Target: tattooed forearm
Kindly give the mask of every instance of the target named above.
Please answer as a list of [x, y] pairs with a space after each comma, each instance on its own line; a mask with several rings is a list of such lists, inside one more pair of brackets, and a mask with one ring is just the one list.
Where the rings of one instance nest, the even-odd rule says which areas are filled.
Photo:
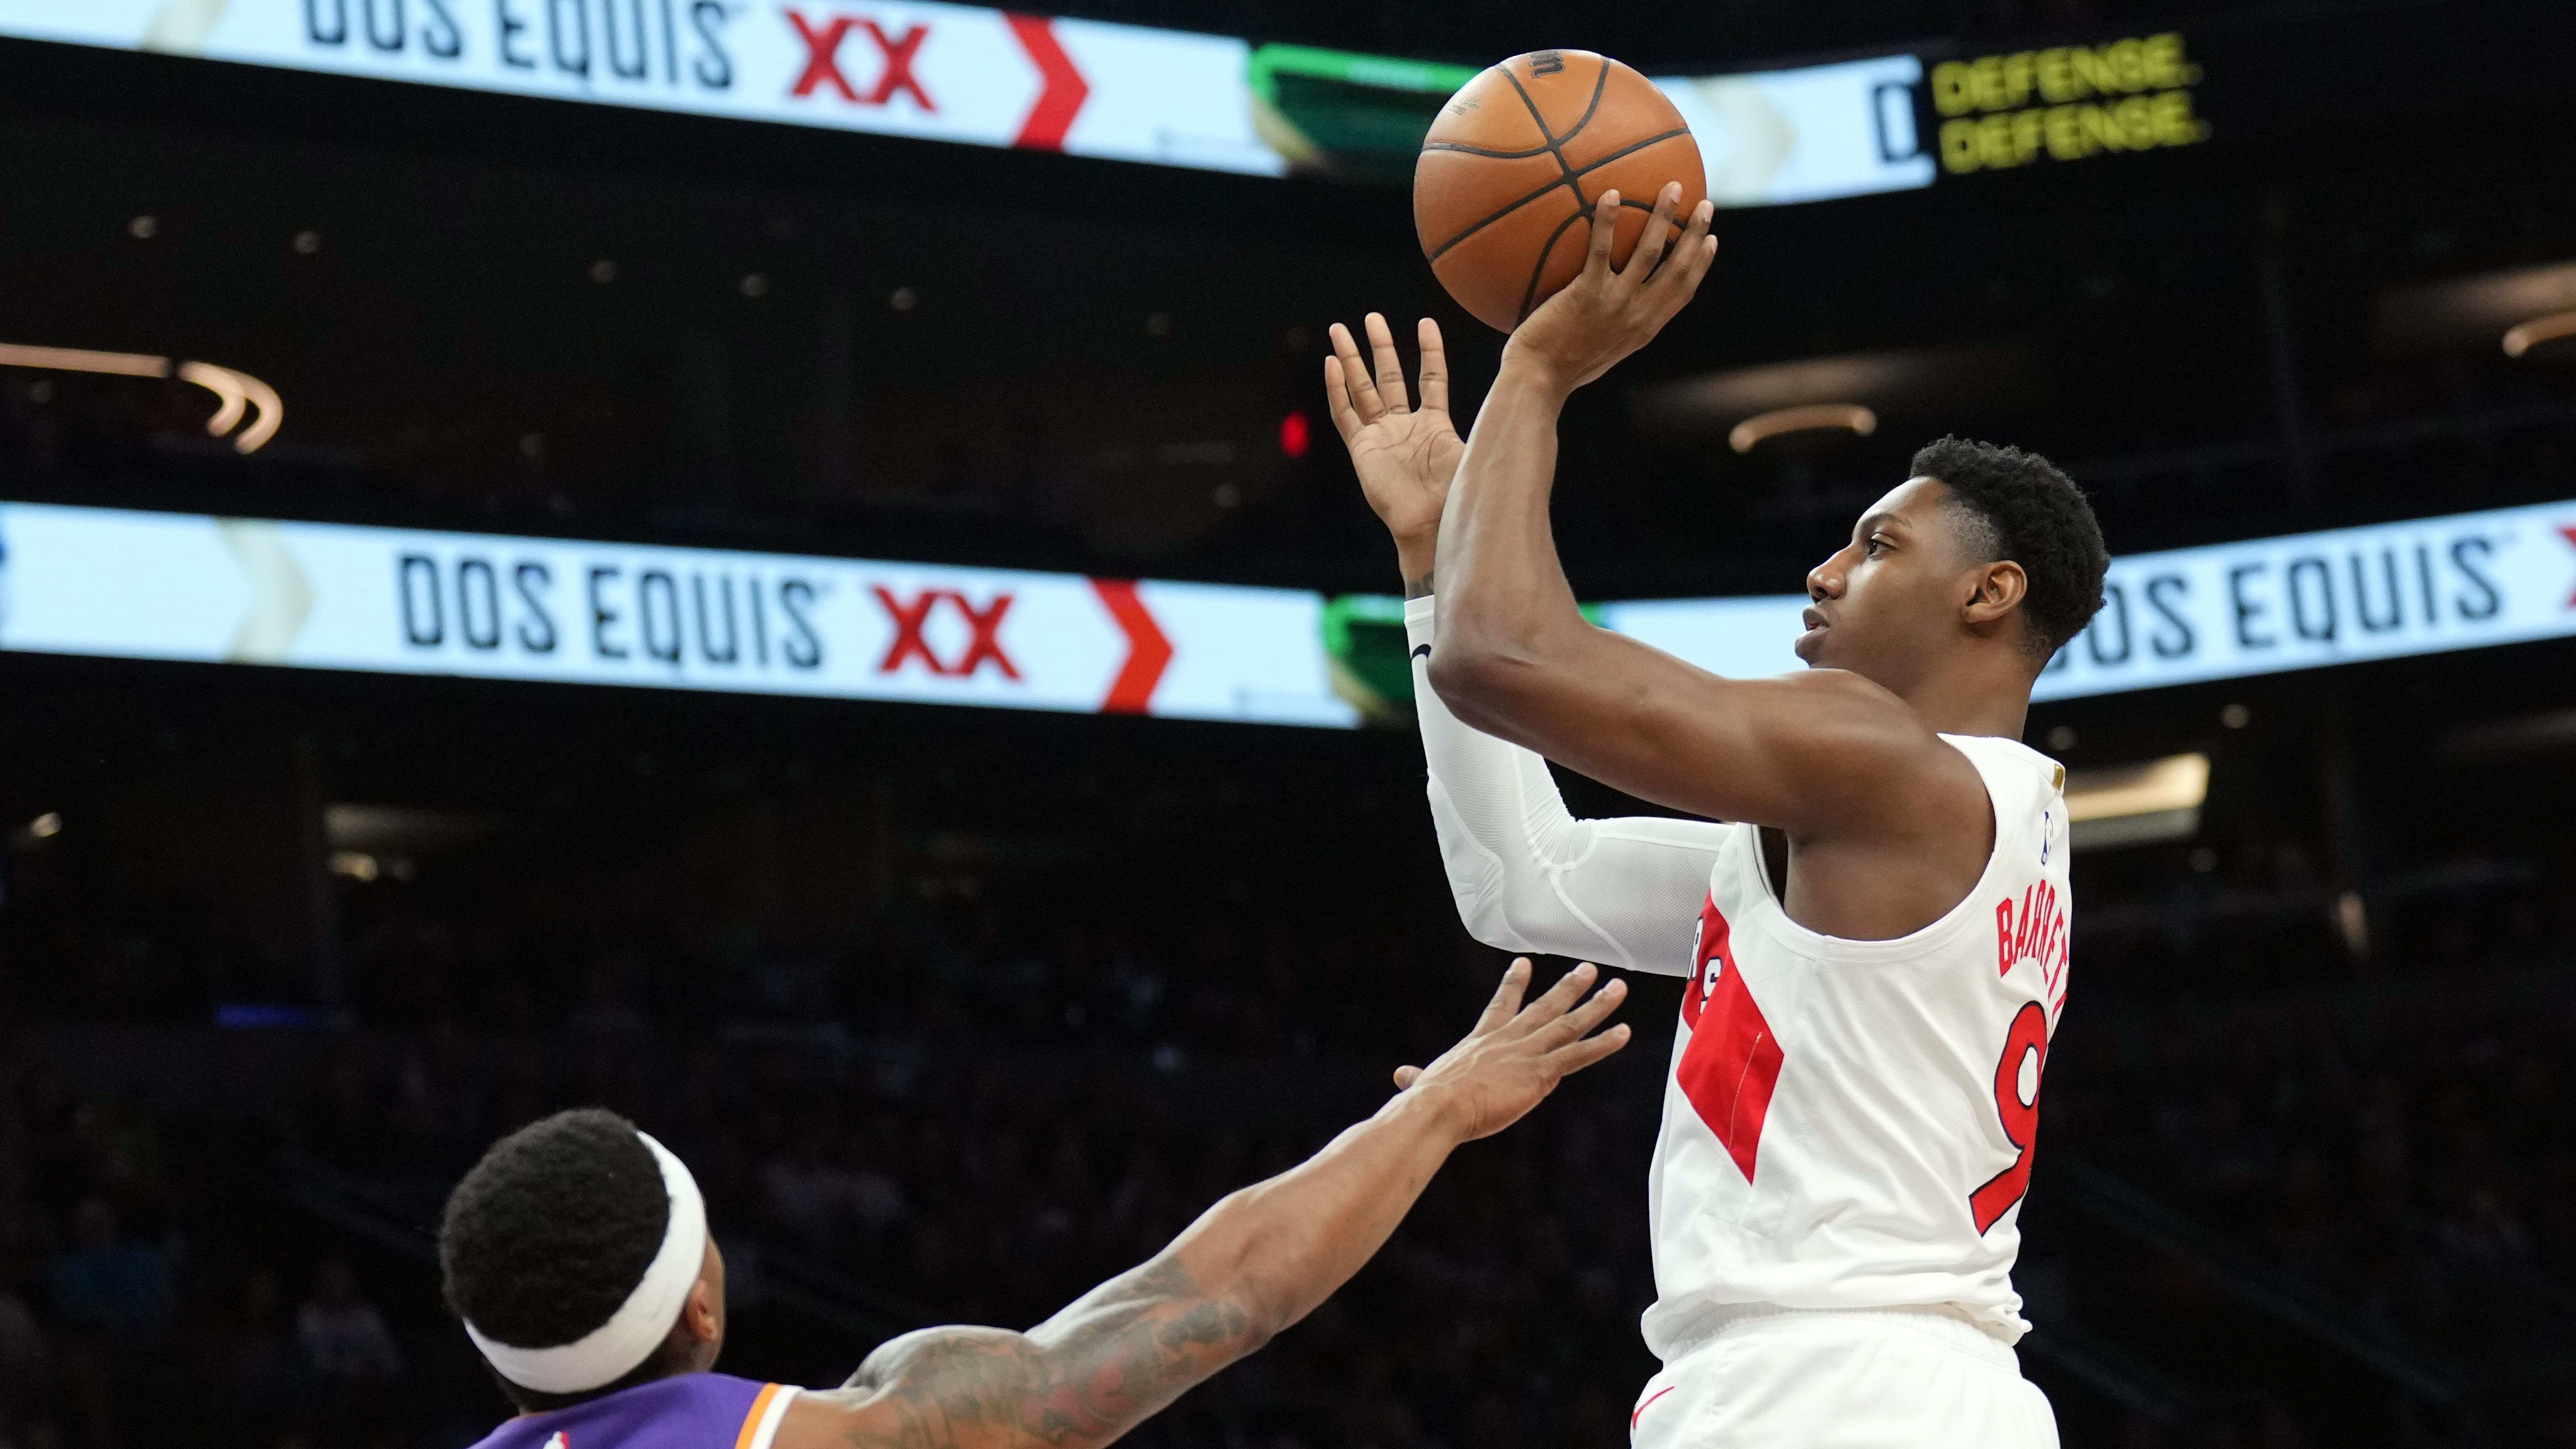
[[841, 1391], [798, 1398], [789, 1406], [776, 1449], [1101, 1449], [1197, 1384], [1258, 1348], [1346, 1282], [1383, 1244], [1450, 1152], [1472, 1134], [1452, 1095], [1408, 1090], [1296, 1168], [1221, 1199], [1153, 1260], [1103, 1284], [1028, 1333], [957, 1327], [920, 1330], [880, 1346]]
[[841, 1394], [869, 1402], [876, 1411], [852, 1416], [845, 1441], [857, 1449], [998, 1449], [1031, 1442], [1077, 1449], [1108, 1444], [1199, 1382], [1261, 1346], [1271, 1330], [1244, 1304], [1204, 1292], [1178, 1257], [1166, 1256], [1109, 1282], [1027, 1334], [980, 1328], [932, 1328], [892, 1341], [872, 1354]]

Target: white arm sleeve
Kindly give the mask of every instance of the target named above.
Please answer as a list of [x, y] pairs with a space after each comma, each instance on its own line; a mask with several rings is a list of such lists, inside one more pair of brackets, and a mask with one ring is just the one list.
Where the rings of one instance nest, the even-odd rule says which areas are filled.
[[1545, 761], [1539, 755], [1461, 724], [1432, 691], [1427, 668], [1433, 636], [1433, 599], [1408, 600], [1405, 616], [1416, 707], [1429, 769], [1428, 795], [1446, 870], [1462, 921], [1476, 939], [1499, 949], [1576, 957], [1630, 970], [1686, 976], [1690, 971], [1692, 933], [1727, 826], [1711, 822], [1647, 817], [1578, 821], [1571, 816]]

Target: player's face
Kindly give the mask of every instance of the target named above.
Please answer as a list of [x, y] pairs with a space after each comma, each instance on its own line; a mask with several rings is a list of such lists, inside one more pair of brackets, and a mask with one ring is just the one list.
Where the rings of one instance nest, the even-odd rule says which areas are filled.
[[1806, 629], [1793, 647], [1810, 667], [1849, 669], [1903, 694], [1912, 679], [1939, 657], [1939, 647], [1957, 623], [1959, 583], [1966, 561], [1960, 556], [1945, 484], [1919, 476], [1903, 483], [1865, 510], [1848, 543], [1810, 572], [1807, 582], [1812, 604], [1805, 612]]

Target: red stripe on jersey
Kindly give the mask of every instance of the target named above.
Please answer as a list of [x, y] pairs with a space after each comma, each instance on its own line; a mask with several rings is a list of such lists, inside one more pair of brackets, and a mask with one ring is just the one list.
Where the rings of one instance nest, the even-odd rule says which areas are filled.
[[1697, 1113], [1724, 1146], [1749, 1183], [1754, 1179], [1758, 1144], [1785, 1057], [1734, 962], [1729, 945], [1730, 926], [1711, 898], [1704, 904], [1693, 980], [1686, 990], [1682, 1010], [1691, 1037], [1676, 1068], [1676, 1079]]
[[1667, 1385], [1644, 1400], [1632, 1413], [1632, 1432], [1635, 1430], [1646, 1408], [1650, 1407], [1661, 1398], [1673, 1392], [1677, 1385]]

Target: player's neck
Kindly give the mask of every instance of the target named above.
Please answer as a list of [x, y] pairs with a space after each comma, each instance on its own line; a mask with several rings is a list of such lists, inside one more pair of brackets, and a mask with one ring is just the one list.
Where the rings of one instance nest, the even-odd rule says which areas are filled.
[[1917, 682], [1901, 695], [1920, 718], [1937, 733], [2019, 739], [2026, 727], [2032, 679], [2017, 666], [2007, 669], [1988, 666], [1946, 670]]

